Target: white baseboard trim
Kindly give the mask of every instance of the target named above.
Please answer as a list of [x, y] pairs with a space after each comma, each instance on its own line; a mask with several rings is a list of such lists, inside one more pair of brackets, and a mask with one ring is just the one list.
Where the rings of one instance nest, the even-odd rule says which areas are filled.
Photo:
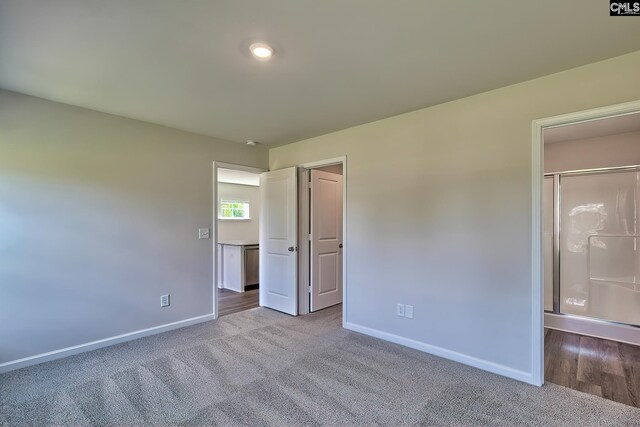
[[353, 331], [398, 344], [467, 365], [530, 384], [536, 385], [530, 372], [518, 370], [499, 364], [474, 357], [450, 350], [428, 344], [393, 334], [381, 331], [349, 322], [344, 324], [344, 328]]
[[82, 344], [48, 352], [12, 361], [6, 362], [0, 364], [0, 373], [3, 373], [53, 360], [58, 359], [85, 352], [156, 334], [204, 322], [215, 319], [214, 314], [208, 314], [167, 324], [128, 333]]

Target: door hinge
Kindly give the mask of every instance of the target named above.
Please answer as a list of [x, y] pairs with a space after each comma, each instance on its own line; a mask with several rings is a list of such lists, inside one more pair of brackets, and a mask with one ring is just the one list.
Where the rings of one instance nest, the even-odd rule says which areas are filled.
[[311, 241], [312, 239], [312, 234], [309, 234], [308, 236], [308, 240]]
[[308, 288], [308, 292], [311, 293], [312, 289], [311, 290], [311, 285], [309, 285]]

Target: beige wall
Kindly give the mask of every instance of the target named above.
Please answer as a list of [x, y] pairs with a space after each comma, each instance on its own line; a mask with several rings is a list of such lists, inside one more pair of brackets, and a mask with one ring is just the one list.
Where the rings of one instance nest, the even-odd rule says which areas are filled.
[[594, 138], [556, 142], [545, 144], [544, 149], [544, 165], [545, 173], [597, 168], [634, 165], [640, 165], [640, 132], [630, 132], [621, 134]]
[[[345, 248], [347, 268], [347, 324], [364, 332], [410, 345], [520, 379], [529, 380], [532, 367], [531, 200], [532, 120], [551, 116], [640, 99], [640, 51], [631, 54], [436, 106], [280, 147], [270, 150], [270, 168], [274, 169], [347, 155], [347, 239]], [[396, 316], [396, 303], [412, 304], [415, 308], [414, 320]]]
[[[0, 364], [42, 353], [213, 313], [213, 261], [212, 240], [198, 240], [197, 228], [212, 227], [213, 209], [212, 164], [214, 160], [266, 168], [268, 154], [265, 149], [233, 143], [6, 91], [0, 91]], [[171, 293], [171, 307], [160, 308], [160, 294]]]
[[249, 202], [250, 215], [251, 219], [247, 221], [222, 220], [218, 221], [218, 241], [221, 242], [233, 240], [242, 240], [250, 242], [258, 243], [259, 239], [260, 196], [260, 187], [225, 183], [218, 183], [218, 199], [236, 200]]

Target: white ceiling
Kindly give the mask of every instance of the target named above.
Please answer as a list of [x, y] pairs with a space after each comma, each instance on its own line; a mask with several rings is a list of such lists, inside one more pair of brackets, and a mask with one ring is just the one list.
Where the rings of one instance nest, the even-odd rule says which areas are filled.
[[544, 132], [544, 144], [564, 141], [594, 138], [633, 132], [640, 132], [640, 113], [635, 113], [625, 115], [567, 125], [546, 129]]
[[260, 186], [260, 175], [255, 173], [237, 170], [218, 168], [218, 182], [220, 183], [241, 184], [239, 185]]
[[[431, 1], [421, 0], [225, 0], [213, 1], [179, 0], [0, 0], [0, 87], [32, 95], [239, 142], [250, 138], [268, 144], [283, 144], [474, 94], [640, 49], [640, 21], [632, 17], [609, 17], [605, 0], [552, 0], [522, 1], [490, 0]], [[248, 44], [257, 40], [270, 42], [277, 51], [271, 62], [256, 62], [248, 52]]]

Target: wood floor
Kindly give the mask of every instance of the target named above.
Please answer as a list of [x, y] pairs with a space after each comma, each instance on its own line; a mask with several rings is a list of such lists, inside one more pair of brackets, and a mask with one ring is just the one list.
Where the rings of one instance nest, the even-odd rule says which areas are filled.
[[545, 329], [545, 381], [564, 386], [577, 390], [636, 407], [640, 407], [640, 346], [632, 345], [550, 329]]
[[244, 293], [236, 292], [226, 289], [218, 289], [218, 310], [219, 316], [223, 316], [257, 307], [259, 306], [259, 290], [257, 287], [246, 291]]

